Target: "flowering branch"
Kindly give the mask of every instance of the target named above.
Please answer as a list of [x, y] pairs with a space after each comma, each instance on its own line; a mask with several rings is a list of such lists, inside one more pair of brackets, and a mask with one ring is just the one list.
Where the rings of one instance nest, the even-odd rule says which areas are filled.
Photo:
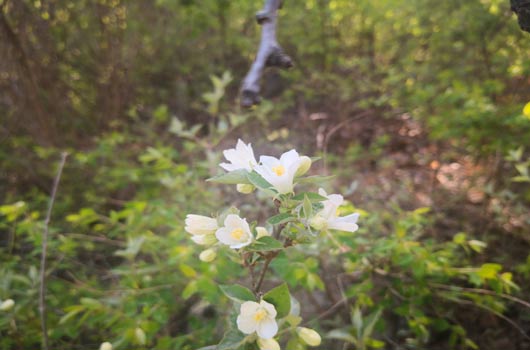
[[292, 59], [284, 53], [283, 49], [279, 45], [277, 41], [276, 34], [278, 11], [282, 4], [282, 0], [266, 0], [263, 10], [257, 13], [256, 17], [258, 24], [262, 25], [261, 42], [255, 59], [243, 82], [241, 92], [241, 106], [248, 108], [260, 103], [261, 99], [259, 95], [260, 89], [259, 83], [263, 74], [265, 67], [270, 67], [289, 68], [293, 66]]
[[[236, 284], [220, 286], [224, 294], [239, 306], [236, 325], [232, 324], [217, 348], [241, 350], [249, 343], [254, 343], [262, 350], [279, 350], [280, 346], [275, 337], [280, 338], [284, 332], [290, 332], [294, 337], [290, 343], [304, 346], [318, 346], [322, 339], [314, 330], [297, 326], [301, 323], [300, 312], [294, 304], [290, 305], [293, 299], [286, 282], [266, 292], [261, 290], [271, 263], [281, 252], [292, 246], [317, 240], [320, 232], [330, 235], [329, 230], [355, 232], [358, 228], [357, 223], [358, 213], [339, 217], [338, 209], [343, 203], [343, 196], [336, 194], [328, 194], [321, 188], [316, 192], [295, 193], [296, 184], [315, 184], [321, 181], [322, 177], [305, 175], [311, 167], [312, 161], [308, 156], [301, 156], [294, 149], [284, 153], [279, 158], [263, 155], [257, 161], [251, 145], [238, 140], [236, 147], [222, 152], [227, 161], [218, 165], [228, 172], [207, 180], [214, 182], [236, 185], [236, 191], [247, 195], [257, 189], [270, 197], [276, 208], [277, 214], [267, 219], [267, 228], [240, 216], [239, 210], [233, 207], [223, 212], [216, 217], [188, 214], [185, 221], [185, 230], [192, 235], [191, 239], [196, 243], [208, 247], [198, 256], [201, 260], [208, 263], [213, 261], [223, 245], [239, 252], [243, 267], [249, 269], [252, 285], [251, 289]], [[259, 273], [255, 272], [256, 264], [263, 262]], [[268, 1], [268, 5], [278, 5], [280, 1]], [[284, 328], [283, 332], [278, 332], [280, 328]]]

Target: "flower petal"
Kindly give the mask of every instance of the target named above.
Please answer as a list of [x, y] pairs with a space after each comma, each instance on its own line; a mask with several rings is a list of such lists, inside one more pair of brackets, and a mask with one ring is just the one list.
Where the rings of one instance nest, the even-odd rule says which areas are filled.
[[232, 229], [242, 227], [242, 225], [243, 219], [238, 216], [239, 215], [233, 214], [229, 214], [225, 219], [224, 224], [226, 228], [228, 228]]
[[245, 301], [240, 307], [240, 313], [241, 315], [252, 316], [260, 309], [261, 305], [256, 302], [250, 301]]
[[354, 232], [358, 230], [359, 227], [356, 223], [358, 215], [353, 214], [345, 217], [339, 217], [328, 221], [328, 229], [332, 229], [350, 232]]
[[250, 334], [256, 331], [257, 327], [257, 323], [253, 320], [252, 316], [245, 316], [241, 314], [237, 317], [236, 323], [237, 321], [237, 326], [240, 331], [246, 334]]
[[299, 163], [300, 161], [300, 157], [297, 151], [293, 149], [289, 151], [282, 154], [280, 158], [280, 162], [285, 166], [288, 167], [291, 165], [295, 163]]
[[275, 318], [277, 314], [277, 312], [274, 305], [265, 301], [266, 300], [261, 300], [259, 305], [265, 309], [270, 317]]
[[267, 317], [260, 322], [258, 324], [256, 331], [259, 337], [264, 339], [268, 339], [272, 338], [277, 334], [278, 330], [278, 325], [274, 318]]

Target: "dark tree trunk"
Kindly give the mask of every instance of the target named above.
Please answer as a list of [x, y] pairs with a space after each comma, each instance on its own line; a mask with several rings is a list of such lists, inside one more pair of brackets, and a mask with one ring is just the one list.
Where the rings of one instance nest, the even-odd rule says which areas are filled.
[[511, 0], [511, 7], [512, 11], [516, 13], [518, 18], [518, 22], [521, 29], [525, 31], [530, 32], [530, 0]]

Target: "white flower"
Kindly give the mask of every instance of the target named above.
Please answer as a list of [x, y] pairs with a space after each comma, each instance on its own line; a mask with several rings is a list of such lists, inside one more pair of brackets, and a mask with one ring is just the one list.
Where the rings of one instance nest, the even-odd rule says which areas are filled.
[[321, 202], [324, 206], [322, 210], [317, 213], [310, 221], [311, 226], [317, 230], [328, 229], [332, 229], [350, 232], [354, 232], [358, 230], [357, 222], [359, 215], [358, 213], [351, 214], [340, 218], [337, 213], [339, 207], [344, 201], [343, 196], [336, 194], [327, 195], [321, 187], [318, 192], [322, 196], [327, 198], [327, 200]]
[[185, 221], [185, 230], [189, 233], [195, 235], [205, 235], [214, 234], [218, 227], [217, 220], [209, 217], [199, 215], [187, 214]]
[[260, 156], [260, 164], [253, 169], [266, 180], [281, 194], [289, 193], [293, 191], [293, 184], [294, 178], [303, 161], [295, 149], [281, 155], [280, 159], [268, 156]]
[[112, 350], [113, 348], [112, 344], [108, 342], [105, 342], [101, 344], [99, 350]]
[[280, 346], [278, 342], [274, 339], [272, 338], [268, 339], [258, 338], [257, 343], [260, 350], [280, 350]]
[[232, 171], [240, 169], [245, 169], [251, 171], [253, 167], [257, 165], [254, 154], [253, 150], [250, 143], [247, 145], [239, 139], [235, 148], [223, 151], [224, 157], [231, 163], [221, 163], [220, 166], [227, 171]]
[[230, 246], [230, 248], [237, 249], [241, 248], [248, 245], [252, 242], [253, 238], [250, 228], [246, 220], [241, 218], [237, 215], [233, 214], [229, 214], [226, 218], [224, 222], [224, 227], [218, 229], [215, 234], [218, 240], [222, 243]]
[[251, 334], [256, 332], [259, 338], [266, 339], [270, 339], [274, 337], [278, 330], [278, 325], [275, 319], [277, 313], [275, 307], [271, 304], [261, 299], [260, 304], [252, 301], [247, 301], [242, 304], [240, 308], [240, 313], [237, 318], [237, 326], [240, 331], [246, 334]]
[[14, 306], [15, 304], [14, 300], [10, 299], [6, 299], [6, 300], [0, 303], [0, 311], [7, 311], [11, 310]]
[[309, 328], [301, 327], [297, 327], [296, 331], [298, 335], [307, 345], [312, 346], [317, 346], [321, 344], [321, 338], [319, 334], [314, 330]]

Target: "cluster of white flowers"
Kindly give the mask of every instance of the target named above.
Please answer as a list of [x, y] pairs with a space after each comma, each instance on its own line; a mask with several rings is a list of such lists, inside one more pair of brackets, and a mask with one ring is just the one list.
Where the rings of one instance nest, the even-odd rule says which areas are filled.
[[[294, 184], [294, 180], [296, 176], [301, 176], [307, 172], [311, 165], [311, 159], [306, 156], [300, 156], [296, 150], [291, 150], [282, 154], [279, 159], [274, 157], [264, 155], [260, 156], [259, 164], [256, 160], [251, 144], [246, 145], [243, 141], [238, 140], [235, 148], [223, 151], [225, 158], [231, 163], [221, 163], [220, 166], [224, 169], [229, 172], [243, 169], [249, 171], [254, 170], [272, 185], [279, 194], [285, 194], [293, 192]], [[248, 186], [241, 186], [245, 184], [240, 184], [237, 189], [244, 193], [248, 192]]]
[[[238, 140], [236, 147], [223, 152], [227, 162], [221, 163], [220, 167], [228, 172], [227, 176], [231, 179], [228, 183], [237, 184], [237, 190], [242, 193], [250, 193], [255, 190], [254, 184], [265, 191], [272, 190], [274, 197], [281, 200], [293, 198], [294, 187], [299, 178], [308, 172], [312, 163], [309, 157], [300, 155], [294, 149], [284, 153], [278, 158], [262, 155], [257, 162], [251, 145]], [[199, 256], [202, 261], [209, 262], [216, 258], [216, 245], [225, 245], [236, 250], [246, 247], [262, 237], [272, 235], [265, 227], [251, 227], [246, 219], [231, 211], [216, 218], [192, 214], [187, 215], [185, 222], [185, 230], [191, 234], [194, 242], [207, 248]], [[244, 334], [257, 336], [257, 344], [261, 350], [280, 350], [280, 344], [273, 338], [278, 334], [279, 324], [276, 319], [278, 313], [274, 305], [262, 299], [258, 302], [252, 301], [242, 301], [237, 319], [237, 327]], [[319, 198], [318, 205], [313, 206], [316, 210], [308, 210], [308, 216], [300, 218], [301, 222], [317, 231], [339, 230], [354, 233], [358, 228], [357, 222], [359, 214], [355, 213], [345, 216], [339, 216], [339, 208], [344, 202], [343, 196], [336, 194], [328, 194], [321, 187], [318, 192]], [[314, 330], [303, 327], [296, 327], [296, 334], [304, 345], [317, 346], [321, 343], [320, 335]], [[304, 197], [304, 213], [307, 198]], [[296, 212], [293, 206], [292, 213]]]

